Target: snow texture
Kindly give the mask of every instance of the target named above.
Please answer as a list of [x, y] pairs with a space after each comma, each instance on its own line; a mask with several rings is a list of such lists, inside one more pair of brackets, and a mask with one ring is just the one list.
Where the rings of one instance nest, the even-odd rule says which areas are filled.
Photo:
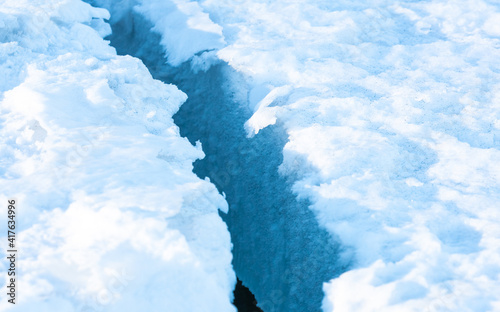
[[[294, 306], [282, 287], [273, 282], [263, 288], [258, 283], [279, 280], [287, 266], [298, 268], [310, 259], [323, 270], [321, 279], [330, 276], [319, 295], [323, 311], [500, 311], [500, 3], [496, 0], [359, 1], [171, 0], [89, 1], [112, 11], [112, 15], [74, 0], [60, 1], [3, 1], [0, 9], [2, 120], [1, 201], [14, 194], [22, 204], [24, 256], [24, 310], [70, 311], [91, 303], [106, 311], [154, 310], [163, 305], [174, 311], [234, 311], [228, 300], [235, 278], [230, 266], [229, 235], [216, 210], [227, 205], [212, 184], [191, 174], [192, 162], [204, 153], [181, 138], [171, 118], [186, 97], [174, 87], [155, 81], [137, 59], [119, 56], [100, 38], [111, 32], [104, 18], [127, 34], [138, 26], [128, 23], [136, 13], [145, 17], [163, 50], [139, 42], [116, 42], [116, 46], [129, 44], [138, 56], [165, 55], [167, 64], [148, 64], [150, 70], [162, 76], [164, 68], [176, 67], [178, 83], [187, 89], [220, 81], [222, 96], [206, 95], [217, 115], [202, 109], [198, 126], [182, 127], [205, 143], [204, 149], [215, 158], [196, 163], [197, 174], [211, 176], [210, 169], [225, 167], [244, 142], [256, 142], [257, 155], [248, 158], [247, 179], [226, 186], [212, 178], [221, 191], [227, 188], [228, 221], [251, 233], [280, 218], [267, 210], [268, 221], [253, 205], [260, 204], [255, 197], [238, 197], [239, 183], [277, 193], [292, 190], [299, 199], [281, 213], [304, 221], [305, 227], [273, 238], [258, 231], [251, 249], [260, 251], [251, 259], [237, 260], [239, 242], [235, 241], [235, 264], [266, 311], [304, 311], [308, 308]], [[330, 259], [319, 259], [299, 247], [297, 236], [312, 228], [312, 245], [327, 241], [320, 230], [327, 229], [332, 245], [342, 242], [340, 259], [352, 265], [338, 277], [337, 266], [323, 267]], [[290, 236], [293, 260], [249, 267], [280, 248], [269, 249], [288, 242]], [[231, 216], [239, 198], [254, 198], [250, 206], [234, 212], [245, 212], [247, 228]], [[255, 163], [268, 163], [260, 180], [255, 180], [250, 170]], [[117, 292], [114, 285], [130, 276], [132, 280]], [[305, 294], [294, 302], [306, 305]], [[195, 121], [197, 116], [188, 116], [184, 123]], [[188, 112], [197, 103], [185, 104]], [[282, 231], [278, 223], [273, 235]]]
[[212, 22], [207, 13], [204, 12], [196, 1], [180, 0], [167, 0], [163, 1], [151, 0], [89, 0], [88, 2], [96, 6], [102, 7], [107, 9], [113, 13], [110, 20], [112, 24], [120, 22], [123, 29], [131, 29], [135, 26], [132, 22], [132, 14], [139, 13], [147, 17], [147, 21], [151, 23], [151, 31], [162, 34], [161, 40], [161, 44], [164, 48], [163, 53], [169, 65], [177, 66], [197, 55], [219, 49], [225, 47], [225, 41], [222, 32], [222, 27]]
[[[110, 17], [108, 12], [77, 0], [49, 1], [17, 1], [2, 1], [0, 8], [0, 69], [1, 73], [0, 94], [1, 125], [0, 130], [0, 201], [6, 204], [8, 197], [17, 199], [17, 231], [19, 254], [17, 276], [19, 291], [16, 306], [7, 302], [6, 292], [0, 293], [0, 311], [235, 311], [231, 298], [236, 279], [231, 267], [230, 235], [218, 214], [218, 208], [227, 211], [227, 204], [213, 184], [195, 177], [192, 162], [205, 156], [199, 144], [194, 146], [180, 136], [172, 117], [187, 96], [175, 87], [153, 79], [141, 60], [128, 56], [119, 56], [102, 37], [110, 34], [111, 28], [104, 20]], [[2, 260], [0, 272], [6, 273], [6, 263]], [[5, 213], [0, 222], [6, 224]]]
[[250, 137], [273, 123], [282, 123], [288, 134], [281, 174], [297, 178], [293, 190], [302, 198], [309, 199], [320, 223], [354, 251], [354, 268], [326, 284], [323, 310], [329, 311], [500, 311], [500, 149], [500, 68], [499, 5], [498, 1], [350, 1], [223, 1], [205, 0], [200, 4], [224, 30], [227, 45], [217, 55], [246, 76], [251, 89], [248, 99], [256, 114], [246, 123]]
[[[300, 197], [308, 200], [321, 225], [340, 239], [354, 263], [351, 270], [325, 284], [324, 311], [500, 311], [500, 214], [497, 206], [500, 201], [500, 107], [499, 6], [497, 1], [448, 1], [444, 0], [391, 2], [387, 1], [225, 1], [205, 0], [197, 3], [221, 28], [227, 46], [217, 51], [217, 56], [243, 75], [249, 90], [246, 99], [254, 114], [246, 123], [248, 137], [256, 136], [270, 125], [283, 125], [288, 137], [280, 173], [295, 180], [293, 191]], [[264, 272], [254, 272], [256, 280]], [[169, 36], [159, 31], [163, 39]]]

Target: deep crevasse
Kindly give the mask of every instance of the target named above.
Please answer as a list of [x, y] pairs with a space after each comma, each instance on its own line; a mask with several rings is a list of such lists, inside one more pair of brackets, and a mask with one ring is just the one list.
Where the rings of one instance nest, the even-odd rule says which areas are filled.
[[165, 64], [159, 35], [149, 31], [151, 24], [136, 12], [127, 12], [124, 19], [112, 20], [113, 32], [110, 43], [117, 48], [120, 54], [130, 54], [141, 58], [151, 71], [155, 78], [175, 85], [188, 94], [188, 99], [173, 119], [181, 130], [181, 135], [188, 137], [193, 144], [199, 140], [206, 155], [204, 159], [196, 162], [194, 171], [201, 177], [208, 177], [225, 195], [229, 205], [229, 214], [223, 216], [231, 233], [233, 248], [233, 266], [238, 276], [254, 293], [261, 308], [265, 311], [320, 311], [323, 296], [322, 284], [339, 275], [345, 268], [346, 263], [340, 260], [339, 245], [325, 230], [320, 228], [306, 201], [297, 199], [291, 191], [292, 182], [279, 174], [278, 169], [282, 161], [282, 151], [286, 137], [280, 126], [266, 128], [253, 138], [248, 138], [244, 125], [252, 113], [248, 105], [247, 86], [238, 73], [221, 61], [201, 70], [192, 67], [191, 61], [175, 67]]

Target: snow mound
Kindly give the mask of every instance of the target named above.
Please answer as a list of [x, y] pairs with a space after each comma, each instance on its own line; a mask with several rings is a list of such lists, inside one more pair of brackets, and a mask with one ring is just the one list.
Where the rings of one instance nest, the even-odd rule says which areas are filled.
[[[19, 283], [19, 300], [14, 308], [7, 301], [5, 292], [0, 295], [0, 310], [5, 311], [130, 311], [167, 309], [173, 311], [236, 311], [230, 302], [235, 279], [231, 266], [230, 239], [227, 229], [218, 214], [218, 208], [227, 211], [227, 203], [212, 184], [196, 177], [192, 172], [193, 161], [204, 156], [200, 146], [193, 146], [181, 136], [171, 117], [186, 99], [186, 95], [173, 86], [154, 80], [140, 60], [126, 56], [118, 56], [102, 37], [110, 34], [110, 26], [103, 21], [110, 17], [106, 10], [94, 8], [78, 0], [41, 1], [4, 1], [0, 9], [0, 70], [3, 74], [0, 83], [1, 136], [0, 201], [4, 203], [11, 198], [17, 199], [19, 257], [17, 276]], [[3, 213], [1, 223], [7, 224]], [[7, 269], [3, 261], [1, 272]]]

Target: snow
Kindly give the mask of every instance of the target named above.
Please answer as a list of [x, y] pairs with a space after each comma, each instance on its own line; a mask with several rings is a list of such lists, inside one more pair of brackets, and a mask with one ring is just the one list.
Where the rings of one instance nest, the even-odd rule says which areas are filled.
[[189, 59], [197, 53], [215, 49], [223, 47], [225, 42], [222, 33], [222, 28], [218, 25], [213, 23], [208, 16], [208, 14], [202, 11], [197, 2], [181, 0], [182, 1], [142, 1], [137, 8], [137, 12], [145, 12], [154, 26], [152, 30], [162, 34], [162, 44], [165, 48], [167, 61], [172, 65], [176, 66]]
[[[253, 116], [247, 123], [249, 136], [261, 131], [263, 127], [276, 123], [284, 124], [289, 140], [283, 151], [282, 175], [299, 176], [293, 188], [300, 197], [309, 199], [320, 223], [355, 251], [351, 270], [325, 284], [324, 311], [494, 311], [500, 308], [499, 244], [500, 222], [498, 203], [500, 198], [499, 103], [499, 41], [496, 24], [500, 8], [496, 2], [476, 1], [406, 1], [395, 3], [384, 1], [278, 1], [268, 2], [240, 1], [233, 5], [228, 2], [206, 0], [201, 4], [223, 28], [227, 46], [217, 52], [220, 58], [245, 75], [252, 90], [268, 90]], [[285, 96], [275, 97], [278, 88], [291, 89]], [[250, 102], [257, 96], [250, 94]]]
[[[323, 311], [500, 311], [500, 138], [500, 38], [498, 1], [444, 0], [409, 1], [296, 1], [156, 0], [89, 1], [112, 12], [94, 8], [79, 1], [38, 1], [5, 1], [0, 10], [2, 129], [1, 199], [14, 195], [21, 202], [24, 284], [24, 310], [70, 310], [89, 303], [109, 311], [157, 308], [168, 304], [172, 311], [235, 311], [229, 302], [235, 275], [232, 271], [229, 235], [216, 210], [228, 210], [227, 203], [214, 187], [226, 184], [230, 223], [251, 230], [234, 238], [236, 257], [247, 242], [253, 258], [235, 259], [235, 270], [242, 274], [266, 312], [283, 307], [283, 291], [279, 283], [288, 266], [296, 276], [309, 276], [312, 284], [331, 274], [318, 295], [314, 287], [296, 278], [288, 285], [296, 303], [321, 296]], [[209, 91], [210, 83], [220, 82], [213, 94], [205, 96], [212, 106], [183, 121], [200, 123], [188, 129], [206, 141], [194, 147], [180, 136], [172, 117], [186, 97], [174, 87], [154, 80], [138, 59], [117, 56], [102, 38], [111, 32], [104, 18], [125, 33], [143, 25], [125, 23], [140, 15], [147, 22], [163, 48], [129, 42], [144, 58], [157, 52], [165, 54], [166, 67], [157, 69], [158, 76], [177, 66], [186, 88]], [[300, 236], [312, 233], [312, 245], [341, 242], [343, 255], [334, 254], [351, 266], [338, 277], [335, 271], [309, 275], [308, 257], [317, 265], [332, 259], [316, 259], [322, 251], [300, 247]], [[231, 184], [217, 179], [201, 180], [192, 173], [192, 162], [204, 156], [202, 149], [212, 158], [198, 163], [198, 173], [228, 167], [228, 161], [236, 162], [246, 173], [229, 175]], [[280, 211], [254, 211], [267, 197], [257, 198], [259, 192], [296, 203], [281, 207], [286, 226], [265, 232], [281, 216]], [[288, 262], [270, 258], [271, 252], [291, 252]], [[231, 210], [243, 197], [251, 201], [247, 207]], [[236, 156], [246, 145], [258, 155]], [[288, 225], [294, 220], [304, 221], [303, 228]], [[255, 188], [240, 195], [246, 183]], [[301, 296], [297, 286], [310, 289]], [[287, 251], [278, 248], [287, 238]], [[220, 134], [206, 137], [212, 128]], [[331, 240], [319, 235], [328, 230]], [[294, 184], [292, 196], [287, 180]], [[235, 175], [249, 180], [232, 180]]]
[[[161, 44], [164, 48], [165, 57], [169, 65], [177, 66], [186, 61], [199, 56], [204, 53], [216, 50], [225, 46], [225, 42], [221, 26], [212, 22], [207, 13], [203, 11], [198, 2], [185, 0], [169, 0], [165, 1], [147, 0], [134, 1], [130, 0], [113, 1], [109, 0], [91, 0], [90, 3], [107, 9], [113, 12], [110, 22], [113, 23], [120, 20], [125, 16], [129, 17], [132, 11], [137, 12], [145, 16], [152, 25], [151, 30], [162, 35]], [[133, 27], [126, 20], [127, 27]]]
[[[0, 85], [1, 139], [0, 200], [5, 203], [10, 198], [17, 199], [18, 279], [18, 301], [15, 306], [7, 302], [6, 293], [0, 294], [0, 310], [5, 311], [119, 311], [156, 310], [161, 306], [175, 311], [236, 311], [231, 303], [232, 291], [236, 281], [231, 265], [230, 237], [226, 226], [218, 215], [218, 210], [227, 211], [227, 204], [213, 184], [198, 178], [192, 171], [192, 161], [205, 157], [200, 145], [194, 146], [181, 136], [171, 117], [186, 99], [186, 95], [173, 86], [154, 80], [141, 61], [129, 56], [117, 56], [115, 50], [101, 37], [109, 34], [111, 29], [103, 20], [110, 17], [108, 12], [77, 0], [41, 1], [3, 1], [0, 11], [1, 39], [0, 47], [2, 80]], [[1, 222], [6, 225], [6, 217], [2, 214]], [[3, 260], [1, 272], [6, 270]]]
[[490, 1], [452, 1], [438, 0], [418, 2], [358, 1], [222, 1], [208, 0], [198, 2], [216, 24], [220, 24], [227, 45], [216, 54], [245, 77], [248, 90], [248, 105], [256, 113], [245, 123], [250, 138], [271, 125], [283, 125], [288, 135], [280, 171], [284, 176], [297, 177], [293, 189], [300, 198], [308, 199], [321, 225], [353, 252], [353, 265], [349, 271], [325, 284], [323, 310], [328, 311], [438, 311], [444, 310], [493, 311], [500, 308], [497, 291], [500, 287], [499, 246], [500, 220], [498, 212], [499, 193], [499, 64], [499, 38], [495, 22], [500, 11], [497, 3]]

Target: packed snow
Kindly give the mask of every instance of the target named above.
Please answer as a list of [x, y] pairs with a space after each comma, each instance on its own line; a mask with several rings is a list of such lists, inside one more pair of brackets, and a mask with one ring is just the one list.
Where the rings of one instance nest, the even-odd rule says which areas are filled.
[[331, 311], [500, 311], [500, 178], [500, 61], [499, 6], [497, 1], [334, 1], [239, 1], [235, 3], [207, 0], [200, 3], [215, 22], [222, 26], [227, 46], [217, 53], [220, 58], [245, 75], [250, 86], [249, 100], [256, 113], [246, 122], [249, 137], [271, 124], [282, 123], [288, 134], [281, 174], [298, 177], [293, 189], [300, 197], [309, 199], [320, 223], [352, 250], [355, 263], [351, 270], [325, 284], [323, 310]]
[[[4, 1], [0, 8], [2, 91], [1, 201], [15, 196], [20, 203], [23, 290], [20, 303], [25, 311], [74, 310], [83, 307], [105, 310], [235, 311], [230, 302], [235, 277], [231, 267], [230, 236], [217, 211], [227, 211], [235, 252], [234, 268], [266, 311], [304, 311], [304, 307], [283, 304], [282, 274], [292, 267], [295, 276], [310, 275], [306, 269], [335, 261], [349, 266], [340, 276], [334, 271], [320, 288], [322, 311], [500, 311], [500, 2], [492, 0], [354, 1], [104, 0], [88, 1], [102, 10], [75, 0], [41, 1]], [[215, 92], [195, 99], [211, 101], [209, 108], [186, 106], [192, 115], [182, 125], [199, 119], [191, 130], [209, 143], [200, 144], [181, 138], [172, 118], [187, 97], [175, 87], [153, 79], [139, 59], [118, 55], [102, 38], [111, 33], [107, 20], [116, 28], [133, 33], [140, 25], [127, 23], [141, 16], [158, 40], [159, 50], [146, 41], [128, 42], [141, 57], [157, 54], [156, 63], [146, 64], [159, 76], [174, 72], [184, 88]], [[222, 183], [203, 170], [216, 167], [223, 173], [240, 160], [235, 154], [248, 145], [256, 156], [243, 158], [249, 165], [240, 180]], [[298, 198], [274, 211], [258, 211], [258, 191]], [[312, 244], [341, 243], [341, 248], [321, 259], [300, 244], [308, 229], [314, 229]], [[282, 248], [294, 254], [291, 261], [259, 262]], [[242, 210], [237, 203], [245, 181], [255, 192]], [[270, 232], [257, 232], [276, 219], [295, 230], [279, 236], [280, 223]], [[251, 241], [252, 259], [238, 260], [240, 246]], [[200, 160], [197, 174], [211, 177], [205, 180], [194, 176], [192, 162], [205, 156], [202, 150], [209, 154], [204, 166]], [[286, 290], [300, 297], [296, 287], [310, 286], [295, 277]], [[199, 125], [233, 136], [223, 143]], [[323, 229], [332, 240], [320, 238]], [[293, 302], [304, 302], [309, 292]], [[0, 307], [7, 307], [4, 293]], [[265, 172], [255, 179], [259, 167]]]
[[[434, 311], [443, 310], [484, 311], [500, 309], [499, 297], [500, 217], [498, 210], [500, 173], [499, 130], [499, 38], [497, 22], [499, 7], [495, 2], [449, 1], [400, 2], [322, 1], [207, 1], [197, 2], [222, 29], [226, 46], [217, 52], [218, 57], [246, 77], [245, 87], [236, 79], [233, 85], [248, 88], [247, 103], [254, 113], [246, 123], [249, 139], [273, 123], [283, 125], [288, 135], [288, 142], [284, 148], [281, 174], [295, 178], [294, 191], [301, 198], [308, 199], [321, 225], [342, 241], [354, 263], [351, 270], [325, 284], [324, 311]], [[154, 27], [164, 40], [168, 40], [168, 33]], [[153, 22], [147, 12], [138, 10]]]
[[[110, 34], [110, 26], [103, 20], [109, 18], [108, 12], [77, 0], [53, 1], [2, 1], [0, 8], [1, 42], [1, 143], [0, 200], [7, 206], [7, 199], [17, 199], [18, 241], [18, 300], [15, 305], [7, 302], [6, 290], [0, 294], [0, 311], [235, 311], [231, 298], [236, 279], [231, 266], [230, 235], [217, 210], [227, 211], [227, 204], [213, 184], [198, 178], [192, 171], [192, 162], [204, 156], [200, 145], [194, 146], [181, 136], [171, 117], [186, 99], [186, 95], [175, 87], [153, 79], [140, 60], [127, 56], [119, 56], [102, 37]], [[5, 273], [8, 263], [2, 261], [0, 272]], [[2, 214], [1, 223], [7, 224], [6, 215]], [[2, 242], [7, 242], [6, 231], [2, 235]], [[1, 289], [6, 288], [4, 274]], [[2, 259], [6, 256], [2, 247]]]

